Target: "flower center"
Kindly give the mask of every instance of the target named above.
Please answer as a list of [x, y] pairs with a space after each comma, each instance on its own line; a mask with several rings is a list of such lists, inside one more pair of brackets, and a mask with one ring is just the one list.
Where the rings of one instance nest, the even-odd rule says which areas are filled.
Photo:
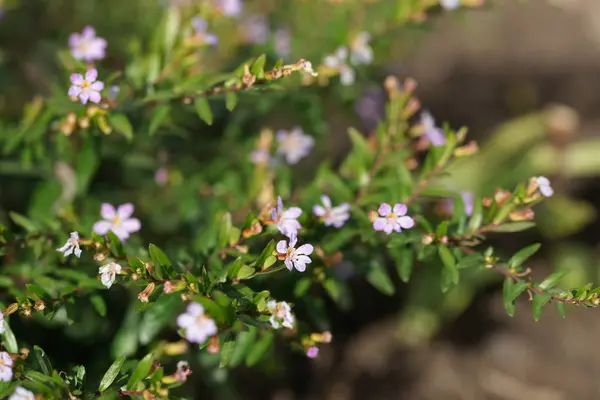
[[83, 40], [79, 42], [78, 47], [81, 52], [87, 52], [90, 46], [89, 42], [87, 40]]
[[291, 247], [289, 247], [286, 252], [287, 256], [289, 257], [293, 256], [295, 249]]
[[111, 221], [113, 225], [118, 225], [122, 222], [121, 221], [120, 217], [116, 216], [111, 220]]
[[393, 222], [395, 221], [397, 217], [395, 213], [391, 213], [386, 216], [386, 219], [387, 217], [388, 221]]
[[84, 80], [84, 81], [81, 85], [82, 88], [87, 88], [92, 84], [86, 80]]

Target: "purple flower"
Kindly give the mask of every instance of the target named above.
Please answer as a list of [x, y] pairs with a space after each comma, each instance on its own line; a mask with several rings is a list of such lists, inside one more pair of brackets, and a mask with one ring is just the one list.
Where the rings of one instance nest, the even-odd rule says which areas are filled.
[[443, 130], [435, 125], [435, 121], [431, 114], [424, 110], [421, 114], [421, 124], [424, 131], [424, 135], [433, 146], [443, 146], [446, 142], [446, 136]]
[[278, 329], [282, 326], [287, 328], [292, 329], [295, 321], [295, 317], [291, 312], [291, 308], [287, 302], [277, 302], [274, 300], [270, 300], [267, 304], [268, 308], [272, 314], [269, 320], [271, 324], [274, 329]]
[[242, 27], [244, 34], [245, 38], [251, 43], [258, 44], [264, 44], [268, 39], [269, 31], [269, 27], [267, 19], [265, 15], [260, 14], [256, 14], [247, 17], [244, 19]]
[[332, 226], [336, 228], [341, 228], [350, 216], [349, 212], [350, 206], [348, 203], [343, 203], [336, 207], [332, 207], [332, 203], [329, 197], [325, 195], [321, 195], [321, 200], [324, 206], [318, 205], [314, 205], [313, 210], [314, 214], [321, 218], [324, 222], [325, 226]]
[[369, 131], [375, 129], [384, 116], [385, 106], [385, 96], [383, 90], [376, 86], [366, 90], [360, 98], [356, 101], [354, 109], [361, 120], [365, 128]]
[[185, 313], [182, 314], [177, 317], [177, 325], [185, 331], [185, 338], [192, 343], [201, 343], [205, 342], [207, 338], [216, 334], [217, 332], [217, 327], [215, 321], [204, 314], [204, 309], [202, 305], [198, 303], [190, 303], [187, 308]]
[[0, 381], [8, 382], [12, 380], [13, 374], [12, 365], [13, 367], [14, 362], [8, 353], [3, 350], [0, 354]]
[[545, 197], [551, 197], [554, 193], [554, 191], [548, 178], [547, 178], [543, 176], [540, 176], [535, 178], [535, 180], [538, 186], [538, 188], [541, 194]]
[[395, 204], [393, 208], [387, 203], [380, 204], [378, 211], [380, 217], [376, 218], [373, 224], [374, 231], [382, 231], [389, 235], [393, 231], [400, 232], [404, 229], [411, 229], [414, 225], [414, 221], [411, 217], [407, 216], [407, 206], [403, 204]]
[[202, 42], [212, 46], [216, 45], [218, 42], [218, 37], [215, 35], [207, 32], [208, 25], [206, 21], [202, 17], [197, 16], [192, 19], [192, 25], [196, 31], [196, 35], [202, 40]]
[[86, 26], [81, 33], [74, 33], [69, 36], [69, 45], [71, 48], [71, 55], [77, 60], [85, 60], [86, 62], [90, 62], [94, 60], [102, 60], [105, 56], [105, 50], [108, 42], [103, 38], [97, 37], [94, 28], [90, 26]]
[[85, 78], [80, 74], [71, 74], [70, 78], [72, 85], [67, 92], [70, 97], [79, 97], [82, 104], [86, 104], [88, 100], [94, 103], [99, 103], [101, 100], [101, 96], [100, 92], [104, 87], [104, 83], [100, 81], [96, 81], [98, 73], [96, 69], [90, 69], [85, 73]]
[[290, 271], [295, 268], [298, 272], [304, 272], [306, 269], [306, 265], [312, 262], [309, 256], [314, 251], [313, 246], [309, 244], [305, 244], [296, 249], [297, 239], [296, 235], [290, 235], [289, 247], [286, 240], [282, 240], [277, 243], [276, 248], [277, 252], [285, 256], [285, 265]]
[[249, 158], [252, 163], [259, 165], [268, 165], [271, 160], [271, 155], [269, 151], [265, 149], [256, 149], [250, 154]]
[[369, 42], [371, 38], [370, 34], [367, 32], [360, 32], [355, 38], [352, 43], [350, 47], [350, 62], [354, 65], [366, 64], [370, 64], [373, 60], [373, 49], [370, 47]]
[[[471, 216], [473, 211], [474, 205], [474, 194], [470, 191], [461, 191], [460, 194], [464, 207], [465, 214], [468, 216]], [[443, 200], [441, 204], [442, 210], [445, 213], [450, 215], [454, 213], [454, 206], [455, 202], [453, 198], [448, 198]]]
[[17, 386], [15, 390], [8, 399], [9, 400], [35, 400], [35, 396], [34, 393], [22, 387], [18, 386]]
[[323, 63], [327, 67], [338, 71], [340, 75], [340, 81], [342, 85], [347, 86], [353, 84], [355, 80], [355, 71], [349, 66], [347, 62], [348, 54], [348, 49], [345, 47], [340, 47], [331, 55], [326, 56]]
[[279, 130], [276, 135], [277, 141], [280, 142], [276, 153], [283, 155], [288, 164], [295, 164], [302, 158], [308, 155], [314, 144], [314, 140], [311, 136], [304, 134], [303, 130], [297, 126], [291, 129], [291, 131], [283, 130]]
[[285, 59], [290, 56], [291, 50], [291, 37], [289, 32], [286, 28], [280, 27], [275, 31], [274, 38], [274, 49], [279, 58]]
[[117, 274], [121, 274], [122, 269], [121, 265], [114, 262], [110, 262], [110, 263], [104, 266], [99, 268], [99, 273], [101, 276], [101, 280], [102, 284], [108, 288], [109, 290], [115, 281]]
[[319, 352], [319, 348], [315, 346], [312, 346], [308, 348], [306, 352], [307, 357], [311, 358], [313, 359], [317, 357]]
[[456, 9], [460, 6], [461, 0], [439, 0], [440, 4], [444, 9], [448, 10], [452, 10]]
[[220, 11], [223, 14], [230, 17], [239, 17], [241, 13], [242, 9], [242, 0], [216, 0], [216, 6]]
[[134, 211], [134, 206], [130, 203], [123, 204], [118, 207], [117, 210], [111, 205], [107, 203], [102, 203], [100, 214], [104, 220], [96, 222], [93, 227], [93, 231], [99, 235], [104, 235], [111, 231], [120, 239], [123, 241], [129, 237], [131, 233], [139, 231], [141, 227], [140, 221], [136, 218], [131, 218]]
[[56, 251], [61, 252], [66, 257], [74, 253], [76, 257], [80, 257], [82, 250], [80, 249], [80, 245], [78, 232], [71, 232], [70, 237], [65, 244], [65, 245], [60, 248], [56, 249]]
[[301, 227], [301, 224], [296, 220], [302, 215], [302, 210], [297, 207], [291, 207], [287, 209], [284, 209], [281, 197], [278, 196], [277, 203], [277, 207], [274, 207], [271, 212], [271, 218], [278, 228], [281, 233], [286, 236], [291, 237], [291, 235], [296, 235], [298, 231]]

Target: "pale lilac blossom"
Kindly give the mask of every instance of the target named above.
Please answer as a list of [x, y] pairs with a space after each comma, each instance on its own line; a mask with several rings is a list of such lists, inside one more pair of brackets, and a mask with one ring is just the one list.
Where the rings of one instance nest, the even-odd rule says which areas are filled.
[[85, 77], [81, 74], [75, 73], [70, 75], [70, 80], [72, 84], [68, 91], [68, 95], [71, 97], [78, 98], [82, 104], [86, 104], [88, 100], [94, 103], [99, 103], [101, 100], [101, 96], [100, 91], [104, 89], [104, 83], [100, 81], [97, 81], [97, 70], [92, 68], [86, 72]]
[[283, 326], [287, 328], [292, 329], [295, 321], [295, 317], [291, 312], [291, 306], [286, 302], [277, 302], [274, 300], [270, 300], [267, 304], [268, 308], [272, 314], [269, 320], [271, 324], [274, 329], [278, 329]]
[[10, 396], [7, 400], [35, 400], [35, 396], [34, 393], [22, 387], [18, 386], [17, 386], [14, 392]]
[[439, 0], [440, 4], [444, 9], [448, 10], [452, 10], [456, 9], [460, 6], [461, 0]]
[[355, 111], [359, 117], [361, 119], [366, 130], [370, 131], [375, 129], [384, 116], [385, 108], [385, 95], [382, 89], [376, 86], [367, 89], [363, 94], [356, 102], [354, 107]]
[[337, 70], [340, 75], [340, 81], [343, 85], [347, 86], [353, 84], [355, 80], [355, 72], [353, 68], [348, 65], [348, 49], [344, 46], [337, 49], [333, 54], [326, 56], [323, 63], [326, 67]]
[[[460, 194], [464, 207], [465, 214], [468, 216], [471, 216], [473, 211], [474, 205], [474, 196], [473, 192], [469, 191], [461, 191]], [[441, 204], [443, 213], [452, 214], [454, 213], [455, 200], [452, 198], [448, 198], [443, 200]]]
[[111, 205], [107, 203], [103, 203], [101, 206], [101, 215], [104, 220], [96, 222], [92, 230], [99, 235], [104, 235], [111, 231], [120, 239], [123, 241], [129, 237], [131, 233], [139, 231], [141, 227], [140, 221], [136, 218], [131, 217], [134, 211], [134, 206], [130, 203], [122, 204], [116, 209]]
[[107, 97], [109, 100], [113, 100], [116, 99], [120, 91], [120, 87], [116, 85], [112, 85], [108, 90]]
[[332, 226], [336, 228], [341, 228], [350, 217], [349, 211], [351, 206], [347, 203], [343, 203], [335, 207], [332, 206], [331, 199], [326, 195], [321, 195], [321, 200], [324, 206], [318, 205], [314, 205], [313, 210], [314, 214], [321, 218], [324, 222], [324, 226]]
[[319, 348], [315, 346], [312, 346], [308, 348], [306, 352], [307, 357], [311, 358], [313, 359], [317, 357], [319, 352]]
[[14, 364], [14, 362], [8, 353], [3, 350], [0, 354], [0, 381], [4, 381], [7, 382], [11, 381], [13, 376], [13, 372], [12, 368]]
[[117, 274], [121, 274], [123, 268], [118, 264], [114, 262], [110, 262], [110, 263], [104, 266], [99, 268], [99, 273], [101, 277], [101, 283], [109, 289], [114, 284]]
[[296, 234], [289, 236], [289, 246], [287, 240], [282, 240], [277, 243], [276, 248], [277, 252], [282, 255], [285, 255], [285, 259], [284, 263], [288, 270], [292, 271], [294, 268], [300, 272], [304, 272], [306, 269], [306, 265], [312, 262], [309, 256], [313, 251], [313, 246], [309, 244], [304, 244], [296, 249], [297, 239]]
[[411, 229], [414, 225], [414, 220], [410, 217], [406, 215], [408, 210], [406, 205], [402, 204], [395, 204], [393, 207], [386, 203], [380, 205], [378, 212], [380, 217], [376, 218], [373, 224], [374, 231], [382, 231], [389, 235], [394, 231], [396, 232], [400, 232], [404, 229]]
[[541, 194], [545, 197], [551, 197], [554, 193], [554, 191], [548, 178], [547, 178], [543, 176], [540, 176], [535, 178], [539, 190]]
[[350, 47], [350, 63], [354, 65], [369, 64], [373, 61], [373, 50], [369, 44], [369, 42], [371, 39], [371, 35], [367, 32], [360, 32], [354, 39]]
[[192, 25], [195, 29], [196, 35], [202, 42], [212, 46], [216, 45], [218, 42], [218, 37], [211, 33], [207, 32], [208, 24], [203, 18], [197, 16], [192, 19]]
[[443, 146], [446, 142], [446, 136], [443, 129], [436, 126], [435, 121], [431, 114], [424, 110], [421, 114], [421, 124], [424, 131], [423, 135], [425, 136], [430, 143], [434, 146]]
[[291, 52], [291, 36], [289, 30], [285, 28], [281, 27], [275, 31], [274, 36], [274, 49], [279, 58], [287, 59]]
[[269, 28], [268, 22], [266, 16], [262, 14], [255, 14], [247, 17], [243, 20], [242, 29], [244, 36], [250, 43], [259, 44], [263, 44], [267, 42], [270, 33]]
[[240, 16], [242, 9], [242, 0], [215, 0], [217, 9], [223, 14], [227, 16], [236, 18]]
[[66, 257], [72, 254], [79, 258], [81, 255], [82, 251], [80, 248], [80, 240], [78, 232], [70, 232], [70, 238], [66, 241], [65, 245], [55, 250], [62, 253]]
[[259, 165], [264, 165], [268, 164], [271, 160], [271, 155], [269, 151], [265, 149], [254, 149], [256, 150], [252, 151], [249, 157], [250, 161], [254, 164]]
[[106, 40], [100, 37], [97, 37], [94, 28], [90, 26], [86, 26], [81, 33], [74, 33], [69, 36], [69, 44], [72, 56], [77, 60], [85, 60], [86, 62], [90, 62], [94, 60], [100, 60], [104, 58], [107, 44]]
[[302, 210], [298, 207], [291, 207], [287, 209], [284, 209], [281, 197], [278, 196], [277, 202], [277, 206], [272, 209], [271, 214], [271, 218], [277, 226], [279, 231], [284, 235], [289, 237], [292, 235], [296, 235], [301, 226], [297, 219], [301, 216]]
[[217, 332], [217, 326], [214, 320], [205, 315], [203, 306], [198, 303], [190, 303], [187, 308], [185, 313], [182, 314], [177, 317], [177, 323], [180, 328], [184, 330], [185, 337], [189, 342], [196, 343], [201, 343], [205, 342], [207, 338], [216, 334]]
[[290, 131], [284, 130], [279, 130], [276, 135], [278, 146], [277, 153], [283, 156], [288, 164], [296, 164], [301, 159], [307, 156], [310, 152], [314, 145], [314, 140], [311, 136], [307, 135], [303, 132], [302, 128], [295, 126]]

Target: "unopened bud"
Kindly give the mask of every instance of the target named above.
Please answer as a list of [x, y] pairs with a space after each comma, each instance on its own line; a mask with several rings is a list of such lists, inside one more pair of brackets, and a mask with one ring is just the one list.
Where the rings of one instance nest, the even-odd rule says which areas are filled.
[[470, 141], [469, 143], [463, 146], [459, 147], [454, 150], [454, 156], [457, 157], [461, 157], [468, 156], [474, 154], [478, 151], [478, 146], [476, 142], [474, 141]]
[[143, 291], [139, 293], [137, 297], [142, 302], [146, 302], [146, 304], [149, 300], [149, 296], [151, 295], [155, 288], [155, 282], [150, 282]]
[[446, 236], [441, 236], [439, 239], [440, 243], [445, 245], [448, 244], [448, 237]]
[[207, 352], [211, 354], [217, 354], [220, 350], [219, 337], [217, 336], [213, 336], [210, 340], [210, 341], [207, 347]]
[[399, 83], [396, 77], [392, 76], [388, 76], [385, 80], [384, 83], [384, 87], [389, 94], [396, 93], [399, 89]]
[[94, 253], [93, 259], [97, 262], [103, 262], [107, 257], [107, 253], [105, 252]]
[[511, 196], [511, 192], [498, 188], [495, 193], [494, 195], [494, 199], [497, 205], [500, 206], [504, 204]]
[[81, 129], [85, 129], [89, 128], [90, 124], [90, 119], [87, 117], [82, 117], [78, 119], [78, 124]]
[[534, 219], [535, 214], [534, 214], [533, 210], [529, 209], [523, 209], [525, 210], [514, 211], [510, 213], [509, 214], [509, 219], [512, 221], [529, 221]]
[[417, 81], [413, 78], [409, 77], [404, 80], [403, 88], [405, 93], [412, 93], [417, 89], [418, 85]]
[[424, 234], [422, 238], [421, 243], [425, 245], [429, 245], [433, 243], [434, 239], [434, 236], [435, 235], [427, 233], [429, 234]]
[[407, 119], [411, 117], [418, 112], [418, 110], [421, 108], [421, 104], [419, 100], [415, 98], [410, 98], [402, 113], [403, 117]]
[[374, 222], [379, 216], [378, 212], [373, 210], [372, 210], [368, 212], [368, 217], [371, 222]]
[[174, 286], [171, 281], [165, 281], [163, 288], [164, 293], [169, 294], [174, 292]]
[[39, 312], [39, 311], [43, 311], [46, 307], [45, 303], [41, 300], [37, 300], [34, 305], [34, 309]]
[[332, 339], [332, 335], [330, 331], [324, 331], [322, 334], [323, 343], [330, 343]]
[[131, 278], [133, 281], [137, 281], [139, 279], [139, 275], [137, 273], [133, 273], [131, 276]]
[[92, 105], [87, 108], [87, 115], [91, 118], [98, 114], [101, 110], [100, 108], [94, 105]]

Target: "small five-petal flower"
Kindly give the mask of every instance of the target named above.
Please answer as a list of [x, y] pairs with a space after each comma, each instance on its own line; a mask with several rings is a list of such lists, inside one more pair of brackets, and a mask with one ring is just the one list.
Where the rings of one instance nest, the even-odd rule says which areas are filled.
[[295, 318], [291, 311], [290, 305], [286, 302], [277, 302], [274, 300], [270, 300], [267, 304], [268, 308], [272, 314], [269, 320], [271, 324], [274, 329], [278, 329], [282, 326], [287, 328], [292, 329], [294, 324]]
[[551, 197], [554, 193], [554, 191], [548, 178], [547, 178], [543, 176], [535, 177], [535, 181], [538, 187], [539, 192], [545, 197]]
[[9, 400], [35, 400], [35, 396], [34, 393], [22, 387], [18, 386], [17, 386], [15, 390], [8, 399]]
[[197, 16], [192, 19], [192, 26], [193, 26], [197, 36], [202, 42], [212, 46], [216, 45], [218, 42], [218, 37], [214, 34], [207, 32], [208, 25], [206, 21], [202, 17]]
[[216, 334], [217, 332], [217, 327], [214, 320], [205, 315], [203, 306], [198, 303], [190, 303], [187, 308], [185, 313], [182, 314], [177, 317], [177, 323], [180, 328], [184, 330], [184, 335], [189, 342], [196, 343], [201, 343], [205, 342], [207, 338]]
[[302, 215], [302, 210], [298, 207], [291, 207], [287, 209], [284, 209], [283, 204], [281, 197], [278, 197], [277, 202], [277, 207], [274, 207], [271, 212], [271, 218], [277, 226], [279, 231], [284, 235], [289, 237], [292, 235], [296, 235], [298, 231], [301, 227], [301, 224], [296, 220]]
[[13, 376], [13, 372], [12, 368], [14, 364], [13, 360], [7, 352], [1, 350], [0, 355], [0, 381], [4, 381], [7, 382], [11, 381]]
[[103, 203], [101, 206], [101, 215], [104, 220], [95, 223], [93, 229], [94, 232], [99, 235], [104, 235], [111, 231], [122, 241], [128, 238], [130, 234], [139, 231], [141, 227], [140, 221], [136, 218], [132, 218], [134, 207], [131, 203], [122, 204], [116, 209], [111, 205], [107, 203]]
[[347, 59], [348, 59], [348, 49], [344, 46], [337, 48], [334, 53], [325, 57], [323, 64], [327, 67], [338, 71], [340, 75], [340, 81], [343, 85], [347, 86], [353, 84], [355, 80], [355, 72], [353, 68], [349, 66]]
[[358, 34], [354, 39], [350, 47], [350, 62], [354, 65], [366, 64], [370, 64], [373, 60], [373, 50], [369, 44], [371, 37], [368, 32], [363, 31]]
[[62, 253], [66, 257], [72, 254], [79, 258], [81, 255], [82, 251], [80, 248], [80, 240], [78, 232], [71, 232], [70, 237], [65, 244], [65, 245], [55, 250]]
[[110, 262], [110, 263], [104, 266], [99, 268], [99, 272], [101, 279], [102, 284], [108, 288], [112, 286], [115, 281], [117, 274], [121, 274], [122, 269], [121, 265], [114, 262]]
[[277, 243], [276, 248], [277, 252], [284, 257], [285, 257], [284, 262], [288, 270], [295, 269], [300, 272], [304, 272], [306, 269], [306, 265], [312, 262], [309, 256], [314, 250], [313, 246], [309, 244], [302, 245], [296, 249], [297, 239], [296, 235], [290, 235], [289, 246], [287, 240], [282, 240]]
[[336, 228], [341, 228], [350, 217], [349, 211], [351, 206], [347, 203], [343, 203], [333, 208], [330, 198], [326, 195], [322, 195], [321, 200], [324, 206], [318, 205], [314, 205], [313, 210], [314, 214], [321, 218], [326, 226], [332, 226]]
[[97, 37], [94, 28], [90, 26], [86, 26], [81, 33], [74, 33], [69, 36], [69, 44], [72, 56], [77, 60], [85, 60], [86, 62], [90, 62], [94, 60], [102, 60], [105, 56], [105, 50], [107, 45], [107, 41], [101, 37]]
[[289, 131], [285, 130], [279, 130], [276, 135], [276, 138], [278, 142], [278, 146], [277, 153], [283, 156], [288, 164], [296, 164], [301, 159], [307, 156], [314, 145], [314, 139], [310, 136], [305, 134], [300, 127], [296, 126]]
[[380, 216], [376, 218], [373, 224], [374, 230], [378, 231], [382, 231], [389, 235], [394, 231], [396, 232], [400, 232], [404, 229], [411, 229], [414, 225], [414, 221], [411, 217], [407, 216], [407, 206], [403, 204], [395, 204], [392, 208], [388, 203], [384, 203], [379, 206], [378, 212]]
[[104, 89], [104, 83], [100, 81], [97, 81], [97, 70], [92, 68], [86, 72], [85, 77], [81, 74], [77, 73], [71, 74], [70, 78], [72, 85], [67, 92], [70, 97], [78, 98], [83, 105], [90, 101], [94, 103], [99, 103], [101, 100], [101, 96], [100, 91]]

